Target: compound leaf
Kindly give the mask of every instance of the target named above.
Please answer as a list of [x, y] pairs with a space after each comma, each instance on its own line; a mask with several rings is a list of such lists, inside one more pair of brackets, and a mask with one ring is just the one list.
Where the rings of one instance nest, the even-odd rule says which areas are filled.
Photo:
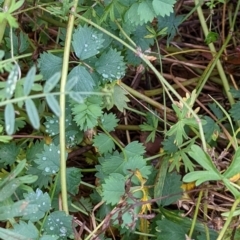
[[117, 107], [119, 111], [123, 112], [123, 109], [127, 107], [127, 102], [129, 102], [130, 101], [126, 95], [127, 95], [127, 92], [123, 90], [120, 86], [116, 85], [114, 87], [113, 97], [112, 101], [113, 99], [113, 104]]
[[16, 161], [18, 156], [20, 152], [20, 147], [18, 146], [13, 142], [9, 143], [1, 143], [0, 146], [0, 153], [1, 151], [0, 159], [0, 163], [4, 164], [5, 166], [7, 165], [11, 165]]
[[139, 16], [140, 22], [144, 22], [145, 23], [150, 22], [154, 19], [155, 15], [152, 5], [152, 2], [150, 0], [146, 0], [141, 2], [140, 2], [138, 6], [138, 10], [137, 12]]
[[[23, 221], [20, 220], [18, 223], [13, 225], [13, 230], [10, 230], [14, 233], [19, 234], [25, 237], [23, 238], [25, 239], [38, 239], [39, 235], [38, 229], [34, 226], [34, 224], [30, 221], [27, 223]], [[20, 239], [18, 238], [17, 238], [15, 239]]]

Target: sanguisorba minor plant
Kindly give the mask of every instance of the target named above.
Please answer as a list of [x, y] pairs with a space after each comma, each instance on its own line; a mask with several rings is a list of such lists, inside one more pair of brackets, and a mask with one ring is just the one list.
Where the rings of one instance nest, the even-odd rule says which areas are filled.
[[[167, 207], [178, 200], [182, 196], [180, 169], [184, 165], [184, 171], [189, 173], [183, 178], [187, 182], [196, 181], [196, 185], [211, 180], [223, 181], [227, 188], [238, 198], [238, 192], [228, 179], [239, 172], [234, 161], [229, 169], [223, 175], [215, 168], [206, 152], [206, 133], [202, 126], [215, 123], [198, 115], [193, 108], [199, 92], [194, 91], [185, 98], [181, 97], [150, 61], [157, 59], [161, 60], [160, 52], [154, 54], [149, 50], [159, 38], [167, 35], [169, 43], [176, 33], [177, 27], [187, 16], [175, 16], [173, 8], [176, 0], [110, 1], [35, 1], [34, 4], [27, 1], [1, 1], [0, 24], [0, 69], [1, 73], [0, 94], [2, 112], [1, 116], [0, 159], [1, 172], [0, 191], [0, 220], [4, 226], [0, 228], [0, 238], [5, 239], [115, 239], [122, 235], [121, 239], [184, 239], [188, 236], [195, 239], [217, 239], [217, 233], [204, 224], [180, 215], [180, 211], [171, 211]], [[149, 133], [149, 140], [154, 141], [158, 132], [164, 132], [165, 139], [162, 145], [164, 151], [153, 157], [162, 157], [158, 171], [152, 163], [152, 157], [147, 158], [144, 146], [138, 141], [123, 143], [113, 133], [116, 129], [120, 120], [118, 113], [125, 114], [126, 110], [142, 116], [145, 120], [138, 129]], [[120, 81], [125, 77], [130, 65], [135, 67], [141, 65], [155, 73], [164, 90], [172, 101], [172, 109], [138, 93]], [[148, 103], [147, 111], [139, 111], [128, 106], [132, 95]], [[166, 123], [169, 112], [177, 119], [176, 124]], [[193, 172], [196, 163], [200, 165], [208, 171]], [[96, 183], [88, 181], [86, 176], [96, 177]], [[201, 140], [203, 150], [195, 144], [197, 139]], [[197, 135], [189, 139], [189, 130]], [[151, 106], [161, 110], [161, 117]], [[200, 6], [197, 2], [194, 11]], [[69, 159], [75, 159], [76, 165]]]

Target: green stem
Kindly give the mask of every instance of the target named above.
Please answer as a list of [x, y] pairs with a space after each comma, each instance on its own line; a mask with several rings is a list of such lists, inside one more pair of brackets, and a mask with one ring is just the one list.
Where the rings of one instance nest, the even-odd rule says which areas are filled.
[[[61, 183], [62, 201], [62, 205], [63, 209], [66, 213], [67, 214], [69, 213], [68, 208], [67, 192], [66, 175], [66, 148], [65, 143], [66, 145], [65, 126], [65, 112], [66, 98], [65, 94], [61, 94], [60, 97], [60, 101], [59, 99], [60, 104], [61, 114], [59, 118], [59, 127], [60, 149], [60, 169]], [[60, 92], [63, 93], [65, 92], [65, 88], [67, 80], [68, 70], [69, 64], [69, 60], [71, 45], [72, 34], [74, 25], [74, 13], [77, 7], [78, 1], [79, 0], [74, 0], [74, 4], [72, 8], [71, 9], [67, 30], [65, 43], [63, 61], [62, 70], [61, 84], [60, 87]]]
[[[220, 50], [216, 55], [208, 68], [205, 69], [203, 76], [203, 80], [199, 89], [198, 88], [197, 97], [201, 90], [203, 86], [204, 86], [212, 71], [216, 64], [221, 79], [223, 84], [224, 89], [228, 98], [230, 105], [234, 104], [234, 100], [232, 95], [229, 90], [230, 90], [229, 82], [228, 81], [225, 72], [221, 63], [219, 59], [222, 54], [222, 53], [227, 46], [232, 36], [232, 32], [233, 32], [237, 14], [239, 10], [240, 5], [240, 1], [239, 0], [235, 11], [235, 13], [234, 18], [230, 27], [230, 30], [228, 35], [225, 41]], [[208, 27], [207, 27], [203, 12], [201, 7], [200, 5], [197, 9], [198, 14], [199, 18], [205, 37], [207, 37], [209, 33]], [[217, 52], [213, 43], [210, 43], [209, 46], [211, 52]], [[199, 5], [199, 0], [195, 0], [195, 5]]]
[[220, 232], [218, 237], [217, 240], [222, 240], [226, 231], [227, 231], [229, 224], [231, 223], [234, 212], [240, 202], [240, 198], [236, 199], [232, 206], [232, 207], [230, 211], [227, 219], [223, 227]]
[[[7, 22], [7, 20], [5, 19], [3, 19], [0, 24], [0, 46], [2, 41], [5, 31]], [[3, 7], [3, 11], [8, 11], [9, 7], [11, 6], [12, 0], [5, 0]]]
[[199, 194], [197, 202], [196, 207], [194, 214], [194, 216], [192, 222], [191, 228], [188, 236], [189, 238], [190, 239], [191, 239], [194, 229], [194, 228], [196, 224], [197, 217], [199, 208], [200, 207], [200, 203], [202, 198], [203, 192], [203, 190], [201, 190]]

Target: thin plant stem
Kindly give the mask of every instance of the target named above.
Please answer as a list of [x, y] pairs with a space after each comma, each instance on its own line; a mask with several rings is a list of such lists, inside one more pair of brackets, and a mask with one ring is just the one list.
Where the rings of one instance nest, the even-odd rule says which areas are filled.
[[[60, 101], [59, 99], [60, 104], [61, 114], [59, 118], [59, 128], [60, 150], [60, 169], [61, 183], [62, 203], [63, 211], [65, 211], [67, 215], [69, 213], [68, 208], [67, 192], [66, 173], [66, 148], [65, 143], [66, 145], [65, 126], [65, 115], [66, 95], [61, 93], [60, 97]], [[74, 24], [74, 20], [75, 18], [73, 13], [74, 13], [77, 7], [78, 1], [79, 0], [74, 0], [74, 4], [72, 8], [71, 9], [71, 13], [69, 16], [69, 20], [67, 29], [65, 45], [64, 52], [62, 70], [62, 74], [60, 86], [60, 92], [65, 92], [65, 88], [67, 79], [69, 63], [69, 58], [71, 45], [71, 41]]]
[[188, 237], [191, 239], [194, 229], [194, 226], [195, 228], [198, 212], [198, 208], [199, 210], [201, 200], [203, 195], [203, 190], [201, 190], [199, 194], [197, 202], [196, 207], [193, 218], [191, 227], [189, 233]]
[[217, 240], [222, 240], [228, 228], [229, 224], [230, 224], [235, 210], [240, 202], [240, 198], [239, 198], [237, 199], [236, 199], [232, 206], [231, 210], [230, 211], [227, 219], [223, 227], [220, 232], [218, 237]]

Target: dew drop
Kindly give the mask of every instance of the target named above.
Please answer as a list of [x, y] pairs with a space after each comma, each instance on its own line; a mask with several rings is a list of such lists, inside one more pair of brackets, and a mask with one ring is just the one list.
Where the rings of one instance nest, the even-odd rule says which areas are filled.
[[52, 170], [52, 173], [55, 174], [57, 172], [54, 170]]
[[60, 219], [56, 219], [56, 221], [60, 221]]
[[50, 168], [48, 167], [46, 167], [45, 170], [45, 172], [50, 172]]
[[47, 203], [43, 202], [42, 205], [45, 205]]
[[58, 154], [60, 154], [60, 150], [58, 150]]
[[104, 74], [106, 73], [102, 74], [102, 75], [104, 78], [108, 78], [109, 77], [108, 74]]
[[88, 47], [88, 44], [84, 44], [85, 47]]
[[54, 124], [54, 120], [50, 120], [49, 122], [50, 124]]
[[51, 147], [49, 150], [50, 151], [52, 151]]
[[44, 162], [47, 158], [46, 157], [42, 157], [42, 159]]
[[51, 225], [50, 230], [54, 230], [54, 226], [53, 228]]
[[49, 128], [49, 125], [46, 125], [46, 128]]

